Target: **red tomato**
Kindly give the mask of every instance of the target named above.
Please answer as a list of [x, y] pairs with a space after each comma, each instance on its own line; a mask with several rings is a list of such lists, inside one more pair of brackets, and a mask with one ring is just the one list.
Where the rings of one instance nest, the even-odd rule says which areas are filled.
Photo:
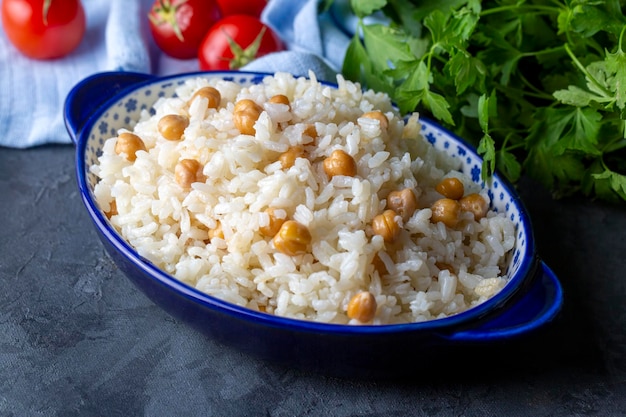
[[258, 18], [247, 15], [232, 15], [225, 17], [212, 26], [204, 38], [198, 52], [199, 65], [201, 70], [220, 70], [237, 69], [257, 58], [272, 52], [284, 50], [285, 46], [281, 40], [272, 29], [261, 22]]
[[12, 44], [21, 52], [28, 57], [36, 59], [50, 59], [62, 57], [73, 51], [80, 43], [84, 35], [86, 27], [86, 20], [83, 6], [79, 0], [2, 0], [2, 24], [7, 37]]
[[267, 0], [217, 0], [223, 16], [231, 15], [236, 14], [246, 14], [258, 17], [262, 14], [261, 13], [267, 4]]
[[159, 48], [169, 56], [180, 59], [196, 58], [199, 45], [208, 30], [222, 16], [219, 7], [215, 0], [155, 0], [148, 15], [152, 35]]

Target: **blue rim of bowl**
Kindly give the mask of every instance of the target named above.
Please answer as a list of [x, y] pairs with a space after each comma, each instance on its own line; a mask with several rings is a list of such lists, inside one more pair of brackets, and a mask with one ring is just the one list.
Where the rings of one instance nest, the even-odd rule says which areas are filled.
[[[199, 303], [206, 308], [219, 311], [238, 319], [252, 321], [266, 326], [303, 332], [340, 334], [347, 335], [388, 334], [410, 332], [434, 332], [449, 333], [481, 324], [483, 319], [487, 318], [497, 310], [504, 306], [537, 277], [533, 273], [539, 262], [536, 252], [531, 221], [526, 208], [512, 184], [497, 172], [493, 176], [510, 195], [519, 208], [520, 224], [526, 235], [526, 253], [522, 255], [522, 261], [516, 274], [512, 276], [502, 290], [484, 302], [465, 311], [451, 316], [421, 322], [375, 325], [371, 324], [361, 325], [335, 324], [296, 319], [272, 315], [233, 304], [203, 292], [177, 279], [138, 254], [136, 250], [111, 226], [96, 202], [87, 180], [87, 167], [84, 158], [89, 135], [95, 123], [113, 104], [132, 94], [138, 89], [151, 84], [199, 76], [240, 75], [255, 77], [273, 76], [272, 73], [238, 71], [234, 72], [222, 71], [210, 71], [206, 72], [193, 72], [149, 79], [133, 85], [107, 100], [103, 105], [88, 118], [80, 132], [76, 146], [76, 172], [81, 196], [95, 225], [102, 234], [120, 253], [153, 279], [175, 291], [186, 299]], [[420, 119], [439, 129], [466, 146], [470, 152], [481, 160], [473, 145], [442, 126], [420, 115]], [[321, 81], [322, 84], [337, 88], [337, 84]]]

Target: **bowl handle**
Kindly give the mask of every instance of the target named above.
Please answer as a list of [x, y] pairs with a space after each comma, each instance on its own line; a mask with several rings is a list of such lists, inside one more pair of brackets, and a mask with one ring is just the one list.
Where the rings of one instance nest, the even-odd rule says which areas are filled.
[[64, 112], [65, 124], [72, 141], [76, 144], [83, 128], [91, 116], [104, 104], [110, 99], [132, 86], [139, 83], [152, 79], [153, 75], [143, 73], [125, 72], [103, 72], [92, 75], [84, 79], [74, 86], [66, 98], [64, 105]]
[[558, 279], [552, 270], [542, 261], [538, 271], [539, 275], [526, 294], [502, 314], [476, 328], [457, 332], [444, 336], [449, 340], [457, 342], [489, 342], [507, 339], [513, 337], [522, 335], [541, 327], [554, 319], [560, 311], [563, 301], [563, 289]]

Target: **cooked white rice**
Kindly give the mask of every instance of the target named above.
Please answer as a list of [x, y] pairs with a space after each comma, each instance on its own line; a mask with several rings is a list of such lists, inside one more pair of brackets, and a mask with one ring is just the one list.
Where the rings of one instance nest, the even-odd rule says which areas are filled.
[[[99, 179], [94, 191], [103, 212], [109, 212], [114, 200], [117, 213], [110, 216], [110, 222], [138, 253], [181, 281], [228, 302], [285, 317], [331, 323], [360, 324], [346, 315], [347, 304], [356, 293], [366, 290], [375, 296], [377, 308], [372, 324], [417, 322], [450, 316], [481, 303], [499, 291], [507, 281], [502, 273], [507, 253], [514, 247], [514, 224], [503, 215], [491, 211], [478, 222], [466, 211], [455, 229], [431, 221], [431, 204], [442, 196], [433, 189], [442, 178], [456, 175], [465, 185], [465, 193], [478, 192], [488, 201], [487, 193], [457, 171], [458, 162], [433, 148], [421, 135], [418, 114], [412, 114], [407, 121], [394, 109], [387, 95], [365, 90], [338, 75], [338, 89], [319, 83], [312, 73], [306, 78], [279, 73], [257, 85], [244, 86], [228, 81], [198, 77], [179, 87], [175, 98], [159, 98], [151, 113], [146, 110], [131, 130], [143, 139], [148, 151], [138, 151], [134, 163], [115, 153], [116, 136], [106, 141], [97, 164], [90, 169]], [[418, 197], [418, 208], [403, 225], [398, 241], [390, 244], [372, 232], [372, 219], [385, 209], [388, 192], [409, 187]], [[307, 253], [290, 256], [277, 251], [271, 239], [261, 234], [258, 229], [268, 223], [267, 207], [275, 208], [278, 216], [292, 219], [308, 227], [312, 240]], [[233, 121], [234, 102], [248, 97], [265, 108], [255, 125], [255, 136], [240, 134]], [[328, 177], [322, 169], [322, 160], [336, 149], [342, 149], [357, 160], [357, 175]], [[201, 163], [206, 180], [184, 190], [174, 179], [174, 167], [180, 159], [195, 159]], [[167, 114], [188, 115], [190, 122], [181, 141], [166, 140], [157, 132], [158, 119]], [[220, 109], [206, 109], [206, 99], [188, 100], [197, 89], [209, 85], [218, 89], [222, 97]], [[308, 153], [287, 170], [276, 159], [294, 145], [302, 145]], [[379, 109], [389, 118], [389, 131], [383, 132], [378, 121], [361, 117], [364, 112]], [[288, 96], [291, 106], [266, 103], [276, 93]], [[209, 239], [209, 232], [220, 223], [224, 236]], [[318, 136], [314, 138], [302, 133], [309, 124], [314, 124]], [[376, 255], [386, 265], [380, 272], [373, 266]], [[449, 264], [453, 272], [438, 266]]]

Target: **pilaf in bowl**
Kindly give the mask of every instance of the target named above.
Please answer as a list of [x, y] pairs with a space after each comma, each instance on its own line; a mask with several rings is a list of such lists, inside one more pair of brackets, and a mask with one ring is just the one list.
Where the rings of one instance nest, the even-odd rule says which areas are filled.
[[[378, 347], [400, 343], [410, 349], [507, 339], [540, 328], [555, 317], [563, 298], [558, 280], [536, 255], [530, 219], [512, 186], [497, 175], [484, 182], [480, 176], [482, 161], [470, 145], [419, 114], [400, 115], [386, 95], [365, 89], [338, 76], [336, 85], [318, 81], [312, 72], [307, 78], [284, 73], [217, 72], [184, 74], [162, 78], [130, 73], [103, 73], [82, 81], [71, 91], [66, 104], [66, 124], [77, 145], [77, 176], [84, 202], [108, 251], [133, 282], [165, 310], [213, 336], [263, 356], [294, 362], [320, 363], [337, 344], [349, 339], [358, 346], [339, 356], [364, 359]], [[111, 99], [100, 92], [115, 91]], [[336, 362], [349, 367], [349, 361], [342, 359]]]

